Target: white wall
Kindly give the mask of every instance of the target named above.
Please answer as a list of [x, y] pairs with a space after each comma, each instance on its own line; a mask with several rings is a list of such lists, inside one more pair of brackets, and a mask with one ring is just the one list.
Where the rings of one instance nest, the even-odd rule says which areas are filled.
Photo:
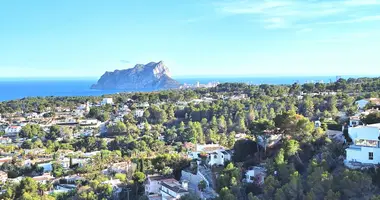
[[145, 190], [146, 194], [153, 193], [159, 194], [158, 193], [160, 192], [161, 184], [160, 185], [159, 181], [150, 181], [149, 184], [145, 185]]
[[[353, 148], [347, 148], [346, 151], [346, 160], [349, 161], [355, 161], [367, 164], [379, 164], [380, 162], [380, 148], [362, 147], [357, 149]], [[369, 152], [373, 152], [373, 160], [369, 160]]]

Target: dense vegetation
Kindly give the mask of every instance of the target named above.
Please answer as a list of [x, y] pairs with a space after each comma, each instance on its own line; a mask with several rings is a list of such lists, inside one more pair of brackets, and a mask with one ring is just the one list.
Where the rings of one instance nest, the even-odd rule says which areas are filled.
[[[70, 171], [64, 171], [57, 165], [53, 165], [53, 174], [57, 177], [74, 174], [84, 174], [87, 180], [79, 184], [81, 189], [63, 196], [38, 195], [41, 187], [27, 177], [19, 184], [6, 184], [2, 199], [65, 199], [74, 197], [78, 199], [109, 199], [112, 191], [109, 185], [101, 183], [108, 179], [100, 173], [110, 163], [125, 161], [131, 161], [137, 165], [136, 171], [132, 175], [118, 174], [113, 175], [125, 183], [125, 191], [131, 191], [131, 199], [145, 199], [143, 183], [147, 174], [159, 173], [165, 175], [173, 175], [179, 179], [181, 170], [190, 165], [190, 161], [183, 157], [186, 150], [183, 144], [188, 142], [204, 144], [209, 143], [217, 143], [234, 150], [233, 162], [226, 165], [219, 173], [216, 189], [220, 200], [249, 199], [311, 199], [379, 199], [379, 171], [373, 169], [366, 171], [356, 171], [345, 169], [342, 163], [344, 156], [344, 144], [331, 141], [326, 134], [327, 129], [333, 127], [341, 131], [341, 125], [347, 122], [347, 117], [359, 111], [355, 101], [360, 99], [380, 96], [380, 78], [361, 78], [357, 79], [341, 79], [333, 83], [316, 83], [285, 85], [254, 85], [225, 83], [213, 88], [206, 88], [191, 90], [166, 91], [143, 93], [122, 93], [108, 96], [114, 98], [115, 106], [92, 107], [87, 116], [107, 123], [107, 132], [98, 137], [94, 135], [73, 139], [73, 134], [81, 130], [80, 126], [73, 128], [63, 128], [55, 125], [44, 131], [39, 125], [27, 125], [23, 127], [20, 136], [28, 139], [22, 144], [21, 149], [30, 149], [43, 148], [57, 159], [59, 150], [72, 150], [86, 152], [101, 151], [101, 154], [93, 158], [89, 167], [72, 166]], [[79, 104], [99, 102], [102, 97], [47, 97], [45, 98], [28, 98], [0, 103], [0, 112], [4, 115], [16, 112], [45, 112], [44, 118], [54, 117], [54, 108], [61, 107], [76, 108]], [[263, 186], [242, 183], [242, 169], [265, 162], [268, 175]], [[42, 172], [36, 167], [24, 169], [15, 160], [0, 167], [14, 177]], [[281, 134], [283, 139], [276, 147], [261, 147], [257, 142], [259, 138], [267, 138], [273, 134]], [[116, 117], [117, 110], [127, 104], [132, 111], [114, 124], [109, 121]], [[145, 109], [142, 117], [137, 117], [132, 114], [145, 101], [151, 105]], [[379, 122], [379, 113], [373, 113], [362, 120], [368, 123]], [[19, 147], [0, 146], [4, 152], [10, 152]], [[191, 100], [212, 97], [213, 101], [202, 101], [198, 103]], [[315, 128], [313, 120], [320, 120], [323, 126]], [[248, 134], [245, 139], [239, 140], [235, 139], [238, 134]], [[245, 94], [248, 98], [224, 98]], [[191, 194], [181, 199], [195, 199]], [[126, 192], [122, 192], [120, 198], [125, 199]], [[144, 122], [144, 128], [137, 128]], [[200, 183], [199, 188], [205, 187]]]

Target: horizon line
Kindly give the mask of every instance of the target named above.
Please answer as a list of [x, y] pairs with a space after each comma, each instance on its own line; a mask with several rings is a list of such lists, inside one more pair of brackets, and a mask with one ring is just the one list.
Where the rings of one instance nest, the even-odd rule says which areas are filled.
[[[290, 77], [340, 77], [338, 76], [345, 77], [351, 77], [356, 78], [361, 77], [380, 77], [380, 73], [379, 75], [361, 74], [323, 74], [324, 75], [318, 74], [315, 75], [311, 74], [302, 74], [298, 75], [284, 74], [257, 74], [251, 75], [235, 74], [233, 75], [172, 75], [171, 78], [258, 78], [262, 77], [267, 78]], [[0, 75], [0, 80], [3, 79], [98, 79], [101, 77], [99, 76], [13, 76], [1, 77]]]

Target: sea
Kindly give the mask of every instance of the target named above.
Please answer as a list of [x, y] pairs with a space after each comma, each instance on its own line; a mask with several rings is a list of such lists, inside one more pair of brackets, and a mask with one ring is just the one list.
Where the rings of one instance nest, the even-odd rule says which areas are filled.
[[[100, 90], [90, 89], [91, 85], [97, 82], [97, 78], [90, 78], [86, 77], [87, 78], [8, 78], [0, 78], [0, 101], [14, 100], [29, 97], [34, 97], [41, 96], [39, 97], [54, 96], [99, 96], [107, 94], [112, 94], [122, 92], [134, 92], [136, 91], [116, 90]], [[183, 84], [195, 84], [198, 82], [201, 84], [213, 83], [217, 82], [222, 83], [231, 82], [235, 82], [251, 84], [292, 84], [296, 82], [301, 84], [309, 82], [322, 82], [326, 83], [335, 81], [339, 78], [358, 78], [355, 76], [300, 76], [266, 77], [225, 77], [209, 76], [195, 77], [179, 76], [173, 78]]]

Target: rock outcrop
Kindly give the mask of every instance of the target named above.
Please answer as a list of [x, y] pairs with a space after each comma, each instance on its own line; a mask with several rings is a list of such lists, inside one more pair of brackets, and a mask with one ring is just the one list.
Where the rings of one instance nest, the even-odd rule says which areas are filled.
[[162, 61], [158, 62], [159, 63], [151, 62], [145, 65], [141, 64], [137, 64], [133, 68], [122, 70], [116, 70], [112, 72], [107, 72], [101, 76], [97, 83], [91, 86], [92, 89], [97, 89], [108, 90], [112, 89], [123, 90], [149, 90], [172, 89], [179, 88], [180, 84], [175, 80], [171, 78], [169, 70]]

